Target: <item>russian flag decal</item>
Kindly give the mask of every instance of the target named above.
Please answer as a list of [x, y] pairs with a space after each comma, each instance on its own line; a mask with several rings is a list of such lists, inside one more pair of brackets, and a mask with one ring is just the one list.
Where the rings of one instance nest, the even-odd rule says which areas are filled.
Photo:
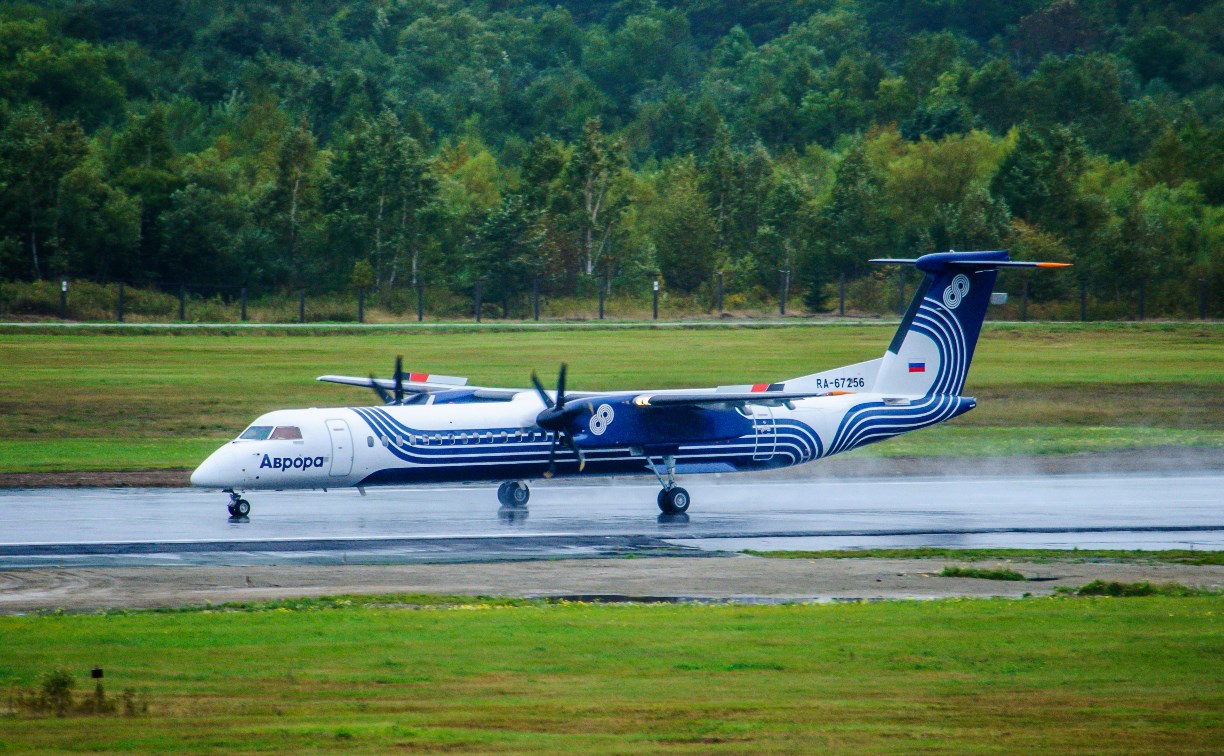
[[921, 373], [925, 372], [925, 362], [908, 362], [909, 373]]

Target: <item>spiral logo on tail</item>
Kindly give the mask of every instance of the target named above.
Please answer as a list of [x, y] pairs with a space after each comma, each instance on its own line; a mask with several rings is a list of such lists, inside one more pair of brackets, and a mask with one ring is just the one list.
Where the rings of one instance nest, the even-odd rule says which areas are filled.
[[614, 412], [610, 405], [606, 404], [602, 404], [592, 416], [589, 423], [589, 427], [592, 434], [597, 435], [602, 435], [613, 420], [614, 418]]
[[948, 309], [953, 310], [957, 308], [970, 289], [970, 283], [968, 277], [963, 274], [958, 274], [953, 279], [951, 283], [944, 291], [942, 297], [943, 302]]

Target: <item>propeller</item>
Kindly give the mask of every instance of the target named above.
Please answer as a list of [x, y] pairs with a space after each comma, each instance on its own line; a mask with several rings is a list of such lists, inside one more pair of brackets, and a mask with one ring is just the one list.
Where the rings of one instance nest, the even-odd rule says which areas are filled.
[[543, 477], [550, 478], [555, 474], [556, 468], [555, 454], [559, 443], [564, 443], [578, 458], [580, 472], [585, 468], [585, 459], [581, 450], [567, 431], [568, 419], [565, 405], [566, 401], [565, 390], [567, 365], [563, 362], [560, 367], [555, 401], [548, 395], [535, 372], [531, 373], [531, 380], [545, 407], [536, 417], [536, 425], [555, 434], [549, 449], [548, 468]]
[[402, 365], [402, 356], [397, 356], [395, 361], [394, 382], [394, 393], [389, 392], [379, 384], [377, 382], [372, 372], [370, 375], [370, 385], [385, 405], [399, 405], [403, 404], [404, 395]]

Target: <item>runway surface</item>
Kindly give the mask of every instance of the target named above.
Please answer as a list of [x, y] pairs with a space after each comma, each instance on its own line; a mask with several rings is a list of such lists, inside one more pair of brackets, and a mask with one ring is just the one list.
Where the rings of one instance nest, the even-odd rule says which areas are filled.
[[655, 502], [657, 485], [638, 480], [535, 483], [527, 511], [499, 509], [492, 486], [369, 489], [364, 498], [356, 491], [251, 493], [252, 513], [247, 521], [229, 520], [221, 492], [182, 489], [37, 489], [0, 491], [0, 567], [216, 564], [387, 563], [721, 552], [743, 550], [861, 548], [910, 546], [1163, 549], [1168, 548], [1224, 549], [1224, 473], [1204, 472], [1188, 474], [1076, 475], [778, 480], [729, 476], [686, 479], [694, 504], [688, 516], [660, 517]]

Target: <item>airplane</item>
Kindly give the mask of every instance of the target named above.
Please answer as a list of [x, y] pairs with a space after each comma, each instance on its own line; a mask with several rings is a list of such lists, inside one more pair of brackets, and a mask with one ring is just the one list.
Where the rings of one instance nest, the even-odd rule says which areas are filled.
[[247, 491], [379, 486], [444, 482], [500, 482], [497, 495], [502, 507], [525, 507], [531, 497], [527, 481], [543, 478], [654, 473], [661, 487], [656, 503], [665, 515], [684, 514], [691, 505], [690, 493], [676, 484], [675, 475], [774, 469], [821, 459], [949, 420], [976, 407], [976, 399], [961, 394], [999, 268], [1067, 268], [1067, 263], [1011, 261], [1007, 250], [933, 253], [913, 259], [876, 259], [874, 263], [914, 266], [925, 275], [883, 357], [782, 381], [676, 390], [566, 391], [566, 366], [562, 363], [555, 391], [546, 391], [533, 371], [531, 389], [469, 386], [465, 378], [404, 372], [399, 358], [392, 379], [323, 375], [319, 381], [372, 388], [384, 403], [378, 406], [278, 410], [265, 414], [206, 459], [191, 475], [192, 485], [228, 492], [231, 518], [246, 518], [250, 511]]

